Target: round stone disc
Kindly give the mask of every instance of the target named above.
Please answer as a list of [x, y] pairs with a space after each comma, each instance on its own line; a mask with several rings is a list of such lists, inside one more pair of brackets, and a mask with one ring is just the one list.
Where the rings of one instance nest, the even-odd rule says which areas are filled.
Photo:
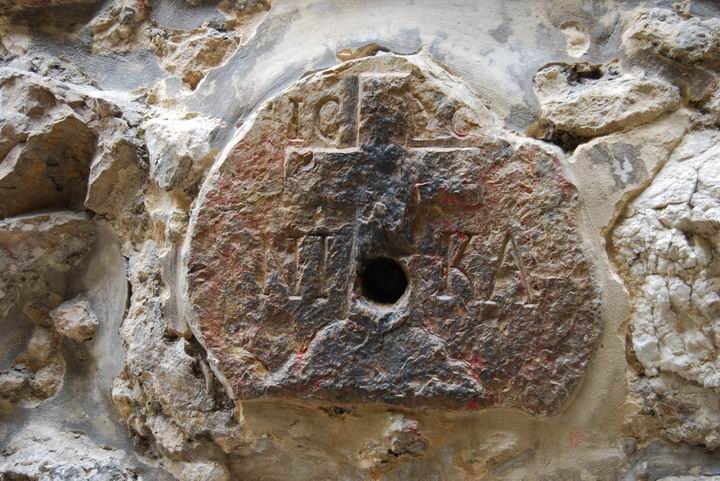
[[558, 158], [535, 142], [502, 132], [481, 100], [446, 72], [417, 56], [403, 57], [388, 54], [349, 62], [307, 77], [262, 106], [244, 127], [235, 146], [213, 170], [196, 203], [184, 251], [187, 294], [193, 310], [192, 328], [238, 399], [289, 399], [331, 402], [370, 402], [451, 408], [515, 407], [537, 415], [557, 412], [582, 377], [599, 333], [598, 297], [578, 232], [578, 198], [575, 187], [565, 178]]

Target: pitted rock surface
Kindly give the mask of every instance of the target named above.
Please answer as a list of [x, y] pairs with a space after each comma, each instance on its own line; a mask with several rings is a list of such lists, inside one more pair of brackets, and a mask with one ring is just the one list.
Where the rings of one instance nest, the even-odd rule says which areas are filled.
[[597, 295], [578, 233], [578, 197], [575, 188], [564, 176], [558, 159], [532, 141], [509, 135], [493, 125], [492, 115], [478, 98], [444, 71], [417, 58], [385, 54], [346, 63], [303, 79], [260, 108], [241, 133], [237, 143], [206, 181], [194, 210], [184, 250], [188, 296], [193, 309], [192, 328], [239, 399], [300, 399], [330, 402], [369, 402], [454, 408], [516, 407], [537, 415], [556, 412], [580, 381], [599, 333]]

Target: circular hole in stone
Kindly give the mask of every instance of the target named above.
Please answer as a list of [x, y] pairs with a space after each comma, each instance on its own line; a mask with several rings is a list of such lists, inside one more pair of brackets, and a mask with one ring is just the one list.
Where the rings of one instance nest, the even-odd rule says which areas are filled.
[[368, 299], [377, 303], [386, 304], [392, 304], [399, 300], [407, 288], [408, 280], [404, 270], [398, 262], [392, 259], [383, 257], [379, 257], [366, 260], [361, 266], [359, 273], [359, 277], [362, 295]]

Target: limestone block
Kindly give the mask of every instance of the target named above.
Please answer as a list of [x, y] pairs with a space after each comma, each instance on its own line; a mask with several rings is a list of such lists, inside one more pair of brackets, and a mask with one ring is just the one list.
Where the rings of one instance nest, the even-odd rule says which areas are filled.
[[720, 175], [715, 159], [720, 153], [720, 137], [716, 132], [706, 131], [689, 134], [650, 186], [635, 201], [627, 218], [615, 228], [613, 238], [618, 260], [629, 275], [631, 284], [639, 290], [634, 317], [634, 346], [639, 359], [649, 374], [657, 374], [660, 370], [673, 372], [707, 387], [720, 387], [720, 376], [715, 366], [715, 329], [713, 320], [720, 311], [714, 252], [718, 248], [715, 235], [720, 217], [720, 198], [718, 190]]
[[657, 171], [663, 166], [673, 151], [682, 140], [691, 123], [689, 112], [679, 111], [668, 116], [626, 132], [619, 132], [596, 138], [577, 147], [570, 160], [574, 172], [579, 178], [592, 180], [584, 184], [589, 198], [601, 198], [604, 202], [589, 203], [585, 207], [596, 225], [612, 227], [620, 209], [626, 203], [628, 198], [643, 190], [652, 179]]
[[650, 121], [665, 113], [677, 109], [681, 103], [678, 88], [656, 78], [640, 78], [621, 73], [616, 65], [610, 64], [602, 66], [585, 64], [573, 64], [555, 63], [544, 66], [533, 78], [533, 85], [540, 104], [542, 120], [549, 123], [555, 130], [582, 137], [591, 137], [631, 128]]
[[71, 103], [81, 100], [71, 94], [57, 91], [38, 78], [20, 74], [6, 68], [0, 75], [0, 112], [0, 128], [4, 135], [0, 143], [0, 154], [3, 158], [0, 168], [0, 218], [38, 209], [64, 207], [74, 208], [80, 206], [85, 193], [86, 179], [95, 144], [95, 135], [71, 108]]
[[[16, 406], [32, 407], [54, 396], [63, 386], [66, 364], [59, 350], [59, 338], [48, 322], [48, 311], [62, 300], [53, 290], [56, 285], [51, 279], [61, 278], [79, 264], [90, 251], [95, 241], [95, 228], [83, 213], [60, 212], [20, 216], [0, 221], [0, 307], [0, 314], [3, 318], [13, 311], [19, 322], [25, 316], [34, 326], [28, 338], [23, 340], [23, 349], [11, 362], [9, 367], [0, 369], [0, 409], [7, 412]], [[22, 314], [17, 312], [19, 307], [23, 307]]]
[[[633, 350], [648, 381], [640, 380], [636, 388], [664, 421], [663, 429], [673, 439], [715, 447], [719, 446], [717, 395], [711, 391], [720, 386], [720, 373], [717, 367], [717, 340], [720, 335], [716, 320], [720, 312], [720, 280], [717, 275], [717, 227], [720, 221], [720, 173], [716, 160], [720, 152], [720, 135], [715, 131], [701, 130], [688, 134], [650, 185], [630, 206], [625, 217], [613, 231], [612, 240], [618, 264], [630, 289], [633, 305], [631, 324]], [[673, 415], [681, 405], [684, 416]], [[708, 389], [707, 394], [697, 387]]]
[[55, 327], [59, 334], [80, 343], [88, 341], [93, 337], [98, 326], [99, 322], [92, 308], [87, 300], [80, 297], [67, 301], [50, 311], [50, 316], [54, 323]]
[[683, 443], [715, 449], [720, 445], [720, 430], [717, 426], [720, 422], [720, 395], [711, 389], [707, 389], [671, 373], [661, 373], [657, 376], [630, 377], [631, 393], [640, 407], [639, 413], [627, 419], [630, 431], [641, 437], [647, 438], [658, 435], [677, 443]]
[[702, 109], [709, 119], [709, 121], [717, 126], [720, 126], [720, 87], [718, 85], [712, 93], [705, 104], [704, 104]]
[[210, 137], [218, 125], [217, 119], [201, 116], [194, 116], [189, 118], [169, 118], [158, 117], [150, 119], [145, 126], [145, 137], [150, 160], [150, 175], [162, 189], [169, 190], [176, 188], [187, 188], [208, 167], [216, 152], [210, 145]]
[[101, 0], [0, 0], [0, 14], [5, 14], [19, 11], [53, 7], [57, 7], [83, 5], [91, 5], [99, 3]]
[[180, 481], [227, 481], [231, 480], [229, 471], [222, 463], [209, 461], [210, 462], [197, 461], [195, 462], [173, 462], [168, 464], [168, 470]]
[[126, 52], [137, 47], [142, 37], [140, 26], [149, 19], [150, 7], [146, 0], [117, 0], [114, 4], [93, 21], [90, 26], [90, 31], [93, 37], [93, 51], [98, 52], [109, 51]]
[[[194, 90], [209, 71], [222, 65], [236, 52], [241, 44], [251, 38], [261, 12], [269, 11], [270, 5], [264, 0], [217, 1], [217, 8], [223, 13], [224, 20], [216, 18], [193, 28], [173, 28], [160, 24], [152, 18], [151, 3], [146, 0], [117, 0], [91, 23], [92, 47], [94, 53], [126, 53], [151, 47], [161, 67], [180, 78], [187, 88]], [[186, 1], [191, 7], [209, 3], [200, 0]], [[185, 12], [190, 16], [194, 14]]]
[[84, 198], [90, 162], [94, 146], [95, 136], [78, 118], [67, 117], [54, 125], [46, 131], [28, 137], [23, 144], [15, 146], [4, 158], [0, 180], [1, 203], [0, 217], [5, 217], [35, 210], [50, 208], [80, 207]]
[[424, 58], [379, 54], [309, 76], [264, 105], [205, 184], [194, 209], [185, 248], [188, 295], [197, 317], [190, 323], [236, 397], [247, 400], [292, 398], [333, 402], [363, 402], [473, 409], [509, 405], [538, 415], [558, 411], [580, 380], [598, 335], [597, 296], [577, 231], [577, 194], [572, 184], [564, 177], [557, 157], [530, 140], [514, 137], [493, 126], [483, 101]]
[[165, 268], [165, 255], [154, 242], [148, 241], [140, 252], [131, 257], [129, 267], [132, 294], [130, 307], [121, 330], [122, 339], [127, 347], [126, 360], [127, 369], [113, 382], [112, 400], [123, 422], [134, 436], [142, 438], [147, 445], [163, 454], [165, 466], [180, 480], [199, 480], [205, 474], [210, 479], [221, 479], [226, 468], [218, 461], [224, 454], [219, 444], [230, 448], [244, 441], [241, 423], [235, 417], [232, 404], [208, 367], [202, 350], [194, 339], [175, 338], [175, 331], [168, 330], [164, 312], [167, 311], [161, 282], [148, 282], [149, 278], [161, 281]]
[[0, 479], [99, 481], [141, 481], [130, 460], [123, 452], [108, 446], [100, 446], [95, 444], [84, 434], [77, 432], [66, 432], [47, 426], [36, 424], [30, 426], [13, 436], [3, 450], [3, 455], [0, 459]]
[[168, 72], [178, 75], [189, 88], [194, 90], [209, 70], [220, 65], [231, 55], [235, 53], [243, 38], [242, 33], [231, 31], [220, 31], [211, 27], [202, 27], [191, 31], [173, 30], [156, 33], [152, 38], [152, 44], [164, 67]]
[[90, 250], [95, 243], [95, 229], [85, 214], [69, 212], [55, 212], [53, 213], [26, 215], [0, 221], [0, 299], [0, 313], [4, 315], [21, 300], [33, 295], [48, 297], [47, 287], [45, 277], [48, 272], [67, 272], [77, 265]]
[[56, 395], [63, 384], [66, 362], [59, 352], [59, 338], [47, 321], [48, 311], [62, 300], [52, 289], [50, 279], [71, 271], [89, 253], [95, 242], [95, 228], [83, 213], [57, 212], [14, 217], [0, 221], [0, 316], [5, 316], [22, 305], [24, 313], [35, 326], [29, 338], [25, 340], [22, 352], [16, 356], [8, 368], [0, 370], [0, 409], [7, 411], [18, 405], [31, 407]]
[[112, 218], [120, 217], [128, 207], [128, 202], [135, 198], [140, 191], [144, 177], [137, 154], [137, 146], [126, 138], [108, 135], [109, 138], [102, 139], [90, 167], [87, 192], [84, 202], [85, 207], [99, 214]]
[[5, 413], [10, 412], [15, 406], [34, 407], [56, 395], [63, 385], [66, 366], [65, 361], [58, 351], [59, 340], [56, 334], [50, 330], [40, 327], [36, 327], [27, 341], [24, 351], [19, 354], [9, 368], [0, 370], [0, 412]]
[[406, 461], [410, 458], [420, 456], [426, 452], [429, 446], [429, 441], [423, 436], [418, 422], [401, 415], [395, 415], [390, 418], [382, 439], [368, 441], [359, 454], [361, 466], [375, 474], [381, 473], [393, 469], [395, 465]]
[[56, 212], [41, 213], [16, 217], [0, 221], [0, 248], [17, 262], [22, 264], [22, 268], [26, 269], [34, 267], [49, 268], [65, 272], [75, 265], [91, 248], [95, 239], [94, 227], [85, 214], [65, 211]]
[[699, 476], [690, 475], [686, 476], [675, 476], [665, 477], [657, 481], [720, 481], [720, 476]]
[[[133, 111], [137, 106], [123, 99], [125, 109], [104, 98], [103, 94], [89, 89], [82, 91], [67, 84], [5, 67], [0, 74], [0, 153], [0, 218], [37, 210], [53, 208], [82, 209], [84, 205], [108, 217], [117, 216], [139, 192], [142, 177], [137, 154], [140, 149], [136, 141], [136, 130], [130, 125], [137, 121], [138, 113]], [[57, 71], [60, 67], [44, 62], [34, 67]]]
[[696, 17], [684, 18], [672, 10], [660, 8], [640, 11], [628, 24], [623, 34], [623, 41], [626, 49], [632, 54], [645, 50], [650, 51], [677, 61], [688, 64], [699, 63], [714, 63], [720, 61], [720, 18], [700, 18]]

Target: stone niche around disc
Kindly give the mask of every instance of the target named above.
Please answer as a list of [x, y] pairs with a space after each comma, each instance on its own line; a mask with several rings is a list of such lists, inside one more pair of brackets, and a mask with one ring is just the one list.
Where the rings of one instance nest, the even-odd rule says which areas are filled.
[[300, 400], [333, 403], [373, 403], [450, 409], [514, 407], [535, 415], [557, 413], [580, 382], [599, 334], [598, 292], [591, 277], [592, 265], [582, 248], [578, 230], [579, 200], [575, 187], [565, 177], [558, 157], [537, 143], [502, 130], [484, 103], [459, 81], [421, 56], [380, 55], [347, 62], [304, 78], [262, 106], [244, 126], [235, 145], [213, 169], [196, 202], [184, 248], [185, 280], [193, 330], [214, 360], [216, 369], [238, 400]]

